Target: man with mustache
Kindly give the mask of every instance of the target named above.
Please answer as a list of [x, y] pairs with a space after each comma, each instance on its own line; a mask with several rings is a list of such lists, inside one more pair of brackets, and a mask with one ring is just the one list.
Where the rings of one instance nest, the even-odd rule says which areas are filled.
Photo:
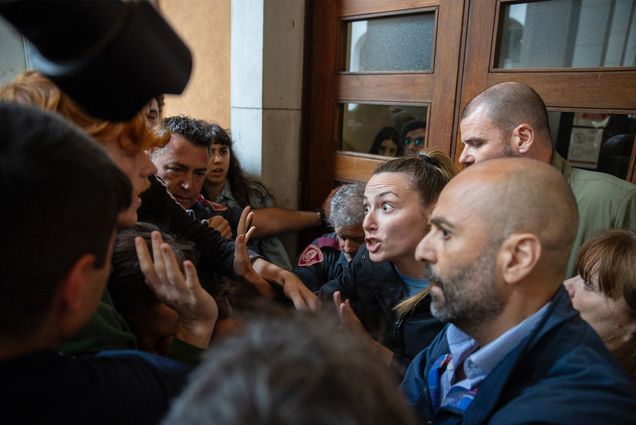
[[578, 223], [575, 199], [565, 180], [557, 170], [547, 164], [527, 159], [496, 159], [469, 168], [458, 175], [443, 189], [431, 217], [432, 228], [416, 249], [416, 258], [425, 263], [430, 286], [432, 315], [449, 323], [433, 342], [411, 362], [402, 385], [408, 399], [418, 412], [422, 423], [452, 424], [457, 423], [636, 423], [636, 389], [626, 375], [614, 361], [596, 334], [572, 307], [567, 293], [561, 283]]

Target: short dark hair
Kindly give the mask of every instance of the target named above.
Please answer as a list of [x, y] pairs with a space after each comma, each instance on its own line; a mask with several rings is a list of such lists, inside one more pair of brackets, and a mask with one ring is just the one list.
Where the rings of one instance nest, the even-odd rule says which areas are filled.
[[228, 339], [210, 351], [205, 362], [194, 372], [189, 386], [176, 402], [163, 424], [204, 424], [227, 425], [252, 424], [303, 425], [355, 425], [414, 424], [415, 420], [412, 412], [407, 406], [388, 368], [372, 358], [363, 341], [353, 334], [338, 334], [338, 323], [331, 316], [313, 317], [299, 313], [291, 317], [272, 317], [251, 321], [241, 335]]
[[112, 162], [101, 147], [84, 133], [54, 114], [19, 105], [0, 102], [0, 191], [9, 202], [0, 209], [0, 222], [4, 227], [1, 238], [0, 273], [0, 337], [25, 338], [37, 330], [48, 311], [58, 285], [78, 259], [85, 254], [93, 254], [96, 258], [95, 267], [103, 267], [119, 213], [131, 204], [131, 185], [128, 179]]
[[523, 83], [511, 82], [505, 82], [490, 87], [472, 99], [464, 109], [461, 119], [467, 118], [479, 109], [484, 108], [487, 116], [499, 130], [506, 139], [516, 127], [523, 123], [530, 124], [534, 130], [544, 135], [542, 139], [550, 142], [550, 131], [546, 105], [538, 93], [531, 87]]
[[[143, 333], [143, 319], [153, 319], [153, 309], [161, 303], [154, 293], [145, 282], [145, 277], [140, 267], [135, 245], [135, 239], [138, 235], [144, 239], [152, 256], [151, 232], [161, 230], [151, 223], [138, 222], [134, 227], [120, 231], [117, 235], [113, 252], [111, 273], [108, 282], [108, 290], [116, 309], [124, 318], [138, 339], [141, 349], [149, 351], [149, 347], [143, 346], [143, 339], [138, 337]], [[198, 255], [193, 242], [178, 240], [170, 234], [161, 231], [163, 240], [171, 246], [177, 260], [180, 265], [186, 260], [191, 261], [196, 267], [198, 260]]]
[[405, 140], [407, 134], [412, 131], [420, 128], [424, 129], [426, 128], [426, 124], [424, 121], [420, 120], [413, 120], [408, 122], [403, 125], [400, 131], [400, 140], [403, 141]]
[[161, 127], [162, 132], [168, 131], [172, 134], [176, 134], [186, 139], [192, 144], [196, 146], [210, 148], [213, 138], [210, 127], [210, 124], [202, 120], [196, 119], [183, 115], [181, 116], [174, 116], [163, 119]]

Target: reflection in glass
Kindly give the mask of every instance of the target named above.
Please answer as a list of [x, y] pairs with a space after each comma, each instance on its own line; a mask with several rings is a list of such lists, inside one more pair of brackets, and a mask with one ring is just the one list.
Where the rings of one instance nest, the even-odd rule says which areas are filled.
[[341, 105], [342, 126], [341, 131], [341, 149], [351, 151], [395, 157], [405, 155], [414, 155], [421, 149], [425, 147], [427, 110], [427, 106], [383, 105], [376, 105], [347, 103]]
[[636, 2], [632, 0], [552, 0], [515, 4], [503, 4], [501, 10], [502, 19], [498, 41], [498, 55], [496, 66], [500, 68], [564, 68], [636, 66]]
[[347, 25], [347, 47], [345, 71], [352, 72], [383, 71], [423, 71], [432, 69], [432, 59], [435, 24], [435, 12], [420, 14], [350, 22]]
[[577, 112], [558, 112], [550, 111], [549, 116], [552, 138], [555, 142], [556, 150], [575, 167], [599, 171], [614, 175], [623, 179], [627, 178], [627, 173], [636, 134], [636, 115]]

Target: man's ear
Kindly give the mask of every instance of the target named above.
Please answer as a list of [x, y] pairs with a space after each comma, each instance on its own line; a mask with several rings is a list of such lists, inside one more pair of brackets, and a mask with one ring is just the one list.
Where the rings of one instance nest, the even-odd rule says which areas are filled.
[[521, 156], [525, 156], [530, 149], [535, 139], [535, 132], [532, 126], [526, 123], [522, 123], [515, 128], [512, 133], [512, 146], [515, 151]]
[[536, 235], [529, 233], [512, 234], [503, 242], [499, 252], [499, 264], [501, 265], [502, 275], [505, 283], [513, 285], [521, 281], [533, 271], [537, 264], [541, 256], [542, 250], [541, 244]]
[[94, 289], [95, 282], [94, 280], [96, 256], [92, 254], [84, 254], [74, 263], [68, 273], [62, 280], [59, 285], [56, 299], [56, 309], [60, 325], [61, 332], [66, 335], [73, 333], [86, 323], [87, 318], [94, 312], [87, 312], [87, 302], [90, 302], [90, 295]]

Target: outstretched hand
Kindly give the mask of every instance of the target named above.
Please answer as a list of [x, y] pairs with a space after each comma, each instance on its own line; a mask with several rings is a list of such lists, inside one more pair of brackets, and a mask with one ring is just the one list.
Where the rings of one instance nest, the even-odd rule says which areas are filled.
[[273, 299], [276, 294], [274, 290], [268, 282], [256, 273], [253, 267], [248, 251], [247, 244], [255, 231], [255, 227], [250, 225], [254, 216], [250, 206], [246, 206], [243, 210], [237, 226], [237, 235], [235, 241], [235, 250], [233, 267], [236, 275], [241, 277], [250, 283], [266, 298]]
[[177, 337], [182, 340], [200, 348], [204, 348], [208, 346], [218, 315], [218, 307], [211, 295], [201, 287], [196, 269], [191, 261], [184, 261], [185, 277], [182, 273], [172, 248], [164, 242], [159, 232], [155, 231], [151, 233], [151, 240], [153, 255], [151, 260], [147, 245], [142, 237], [135, 238], [135, 244], [141, 270], [145, 277], [146, 283], [161, 302], [169, 306], [178, 312], [180, 317]]
[[393, 357], [393, 352], [388, 348], [373, 339], [357, 316], [351, 307], [349, 299], [346, 299], [343, 303], [340, 291], [336, 291], [333, 295], [334, 304], [338, 312], [342, 326], [361, 336], [365, 340], [366, 340], [375, 355], [380, 361], [388, 366], [390, 365]]
[[283, 292], [287, 298], [291, 300], [296, 308], [300, 310], [306, 310], [314, 312], [318, 311], [320, 309], [321, 305], [320, 301], [316, 295], [308, 288], [304, 284], [296, 275], [287, 271], [282, 272]]
[[333, 295], [334, 304], [338, 312], [340, 321], [342, 325], [359, 334], [369, 337], [368, 333], [352, 308], [348, 299], [343, 302], [342, 300], [340, 291], [336, 291]]

